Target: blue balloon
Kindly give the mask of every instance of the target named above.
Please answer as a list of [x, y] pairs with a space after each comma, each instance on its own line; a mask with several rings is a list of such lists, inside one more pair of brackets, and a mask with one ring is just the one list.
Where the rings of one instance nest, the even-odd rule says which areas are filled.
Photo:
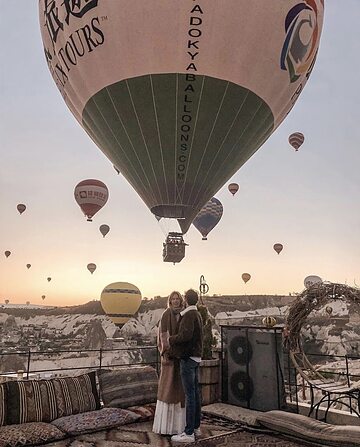
[[223, 207], [221, 203], [217, 198], [213, 197], [200, 211], [194, 220], [193, 224], [202, 235], [202, 240], [207, 240], [207, 236], [210, 231], [217, 225], [221, 218], [223, 214]]

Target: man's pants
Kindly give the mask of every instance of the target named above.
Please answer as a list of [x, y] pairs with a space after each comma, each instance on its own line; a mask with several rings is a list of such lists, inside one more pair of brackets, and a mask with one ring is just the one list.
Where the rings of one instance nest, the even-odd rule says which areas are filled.
[[201, 415], [201, 406], [200, 391], [198, 382], [199, 368], [199, 363], [189, 358], [180, 360], [180, 372], [185, 395], [186, 415], [186, 422], [185, 433], [189, 435], [194, 433], [194, 429], [199, 428]]

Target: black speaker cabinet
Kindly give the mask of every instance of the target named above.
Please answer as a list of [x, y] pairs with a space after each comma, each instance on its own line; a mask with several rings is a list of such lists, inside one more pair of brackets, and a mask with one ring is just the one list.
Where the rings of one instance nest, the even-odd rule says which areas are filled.
[[255, 410], [266, 411], [277, 409], [285, 408], [285, 395], [283, 373], [284, 369], [283, 364], [282, 335], [280, 327], [271, 328], [242, 326], [221, 326], [223, 355], [222, 368], [222, 401], [231, 404]]

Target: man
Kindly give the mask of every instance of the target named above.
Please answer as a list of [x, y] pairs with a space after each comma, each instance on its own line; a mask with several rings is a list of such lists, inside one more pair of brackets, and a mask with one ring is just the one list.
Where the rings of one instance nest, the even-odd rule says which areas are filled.
[[195, 434], [200, 435], [201, 401], [198, 381], [199, 369], [199, 365], [201, 360], [203, 341], [203, 324], [202, 319], [197, 309], [198, 295], [196, 291], [189, 289], [185, 294], [185, 302], [186, 308], [180, 312], [181, 317], [178, 328], [178, 333], [169, 337], [170, 355], [180, 358], [180, 373], [185, 395], [186, 419], [185, 431], [180, 434], [172, 436], [171, 440], [177, 442], [195, 442]]

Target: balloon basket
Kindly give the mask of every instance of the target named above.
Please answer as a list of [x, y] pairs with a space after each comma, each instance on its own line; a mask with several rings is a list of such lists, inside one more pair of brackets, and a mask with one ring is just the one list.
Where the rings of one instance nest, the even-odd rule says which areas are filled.
[[182, 234], [174, 232], [170, 232], [167, 237], [165, 242], [163, 244], [163, 261], [166, 262], [179, 263], [185, 256], [185, 248], [188, 244], [184, 242]]

